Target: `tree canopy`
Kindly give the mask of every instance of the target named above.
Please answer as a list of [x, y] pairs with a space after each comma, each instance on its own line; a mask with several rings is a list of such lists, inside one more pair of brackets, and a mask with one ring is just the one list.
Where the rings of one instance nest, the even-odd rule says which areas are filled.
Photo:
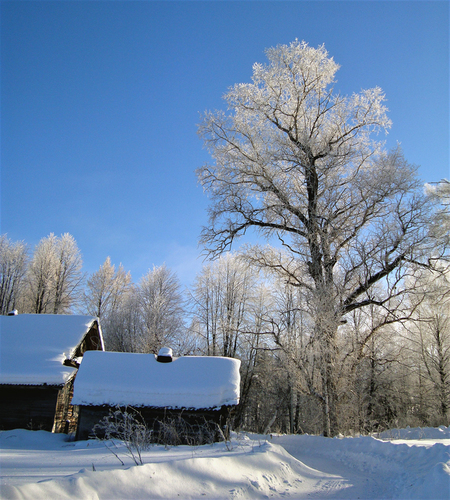
[[313, 334], [317, 337], [323, 370], [320, 396], [329, 434], [336, 433], [336, 411], [337, 397], [334, 372], [337, 330], [347, 313], [368, 306], [386, 307], [394, 301], [401, 302], [402, 279], [413, 270], [413, 265], [426, 262], [432, 249], [438, 249], [428, 230], [431, 206], [422, 189], [414, 166], [408, 163], [399, 147], [388, 152], [377, 136], [390, 128], [383, 91], [377, 86], [346, 97], [335, 90], [335, 74], [339, 67], [322, 46], [315, 48], [297, 41], [266, 50], [268, 64], [253, 64], [253, 83], [234, 85], [225, 95], [228, 111], [207, 112], [198, 130], [214, 161], [197, 170], [199, 181], [210, 195], [209, 224], [203, 229], [201, 240], [208, 254], [214, 258], [227, 250], [237, 238], [253, 228], [269, 243], [278, 241], [279, 245], [255, 245], [246, 247], [244, 255], [250, 263], [279, 275], [288, 283], [306, 290], [315, 323]]

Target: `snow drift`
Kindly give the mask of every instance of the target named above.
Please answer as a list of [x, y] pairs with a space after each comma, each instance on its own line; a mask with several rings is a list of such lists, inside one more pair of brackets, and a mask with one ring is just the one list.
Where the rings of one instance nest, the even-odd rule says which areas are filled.
[[[67, 442], [67, 436], [38, 431], [17, 430], [0, 432], [1, 462], [1, 499], [118, 499], [201, 498], [228, 499], [286, 498], [381, 499], [448, 499], [450, 495], [450, 429], [442, 427], [438, 429], [409, 429], [392, 431], [399, 439], [387, 439], [390, 436], [331, 439], [315, 436], [280, 436], [234, 435], [232, 442], [196, 447], [181, 446], [167, 449], [162, 446], [154, 446], [144, 453], [144, 466], [133, 466], [130, 457], [124, 468], [100, 441], [91, 441]], [[125, 449], [119, 445], [115, 450], [124, 457]]]

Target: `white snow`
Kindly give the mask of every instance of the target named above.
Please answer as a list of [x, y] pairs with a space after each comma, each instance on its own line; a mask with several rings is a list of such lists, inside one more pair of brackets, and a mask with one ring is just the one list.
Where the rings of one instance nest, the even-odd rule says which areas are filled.
[[[331, 439], [309, 435], [280, 436], [234, 435], [230, 444], [219, 443], [198, 447], [179, 446], [166, 449], [162, 446], [153, 446], [143, 454], [144, 466], [135, 466], [130, 458], [125, 457], [123, 446], [119, 444], [116, 450], [125, 462], [124, 467], [101, 442], [91, 440], [87, 441], [69, 442], [66, 435], [37, 431], [17, 430], [0, 432], [1, 499], [6, 499], [152, 499], [198, 499], [203, 498], [226, 499], [290, 498], [295, 499], [317, 498], [344, 499], [448, 499], [450, 495], [450, 429], [442, 427], [438, 429], [410, 429], [393, 431], [391, 436], [386, 433], [382, 438], [366, 437]], [[400, 441], [387, 437], [401, 437]]]
[[240, 377], [239, 372], [240, 360], [222, 357], [190, 356], [175, 358], [169, 363], [159, 363], [153, 354], [88, 351], [84, 356], [75, 380], [73, 404], [78, 405], [142, 406], [198, 409], [219, 408], [223, 405], [236, 405], [239, 401], [239, 391]]
[[73, 357], [74, 351], [96, 319], [89, 316], [69, 315], [22, 314], [13, 316], [0, 316], [0, 384], [14, 384], [37, 385], [43, 384], [54, 385], [62, 385], [76, 369], [62, 365], [65, 360]]

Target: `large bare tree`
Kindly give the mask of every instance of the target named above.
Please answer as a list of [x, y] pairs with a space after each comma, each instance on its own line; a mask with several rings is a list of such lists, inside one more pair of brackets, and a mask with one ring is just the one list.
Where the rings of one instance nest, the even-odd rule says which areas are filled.
[[378, 86], [347, 97], [334, 90], [335, 74], [339, 67], [323, 47], [313, 48], [300, 41], [266, 50], [269, 63], [253, 65], [253, 83], [235, 85], [225, 95], [228, 111], [209, 112], [204, 115], [199, 131], [214, 161], [198, 169], [198, 179], [211, 197], [208, 226], [203, 229], [201, 241], [212, 258], [227, 250], [238, 237], [254, 228], [271, 246], [249, 246], [246, 250], [247, 259], [255, 265], [271, 270], [293, 286], [302, 287], [307, 295], [318, 346], [317, 356], [320, 361], [321, 383], [317, 395], [322, 404], [324, 432], [329, 436], [337, 434], [336, 341], [338, 328], [346, 315], [356, 309], [372, 305], [385, 309], [394, 296], [401, 293], [402, 281], [412, 262], [422, 261], [429, 255], [426, 213], [430, 210], [416, 175], [416, 169], [406, 161], [399, 147], [388, 153], [375, 135], [390, 128], [382, 90]]

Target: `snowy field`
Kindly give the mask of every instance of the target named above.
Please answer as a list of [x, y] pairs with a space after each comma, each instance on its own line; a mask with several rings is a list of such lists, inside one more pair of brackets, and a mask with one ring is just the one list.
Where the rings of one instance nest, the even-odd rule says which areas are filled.
[[69, 442], [66, 435], [37, 431], [17, 430], [0, 432], [1, 499], [154, 499], [165, 498], [200, 499], [319, 498], [342, 499], [450, 499], [450, 428], [442, 427], [436, 429], [410, 429], [390, 431], [377, 437], [336, 438], [332, 439], [306, 435], [278, 436], [234, 435], [231, 443], [193, 447], [181, 446], [166, 449], [162, 446], [154, 446], [144, 453], [144, 465], [136, 466], [121, 446], [115, 450], [124, 461], [124, 465], [101, 443], [93, 440]]

